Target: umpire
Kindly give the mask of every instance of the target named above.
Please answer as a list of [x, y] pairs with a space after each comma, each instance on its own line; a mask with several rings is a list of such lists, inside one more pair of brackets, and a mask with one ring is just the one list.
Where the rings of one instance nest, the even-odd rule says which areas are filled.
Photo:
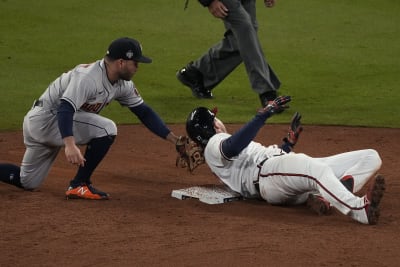
[[[188, 64], [177, 72], [177, 77], [179, 81], [190, 88], [194, 96], [198, 98], [213, 98], [211, 90], [226, 78], [237, 66], [243, 62], [252, 88], [258, 95], [262, 106], [266, 106], [269, 101], [273, 101], [277, 95], [277, 91], [280, 87], [280, 81], [266, 60], [257, 34], [258, 24], [256, 18], [256, 0], [198, 0], [202, 5], [208, 8], [209, 12], [215, 17], [223, 20], [226, 31], [223, 39], [212, 47], [198, 59]], [[270, 7], [274, 6], [276, 0], [264, 0], [265, 6]]]

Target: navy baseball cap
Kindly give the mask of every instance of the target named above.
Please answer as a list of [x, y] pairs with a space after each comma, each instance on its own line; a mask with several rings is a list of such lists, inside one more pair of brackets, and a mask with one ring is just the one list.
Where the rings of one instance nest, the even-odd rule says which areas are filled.
[[151, 63], [152, 59], [147, 57], [142, 54], [142, 47], [140, 43], [136, 40], [131, 38], [125, 37], [114, 40], [111, 44], [110, 44], [106, 53], [106, 55], [114, 59], [134, 60], [134, 61], [138, 62], [147, 63]]

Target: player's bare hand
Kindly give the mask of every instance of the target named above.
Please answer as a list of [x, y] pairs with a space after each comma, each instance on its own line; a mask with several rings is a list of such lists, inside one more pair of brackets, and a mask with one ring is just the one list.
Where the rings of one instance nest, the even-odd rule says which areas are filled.
[[65, 149], [65, 154], [68, 162], [75, 165], [81, 166], [83, 167], [85, 163], [85, 160], [81, 153], [80, 149], [75, 145], [71, 146], [66, 146]]
[[214, 0], [208, 7], [209, 11], [214, 17], [219, 18], [225, 18], [228, 14], [228, 10], [226, 6], [221, 2], [218, 0]]
[[65, 154], [68, 162], [75, 165], [81, 166], [83, 167], [85, 163], [85, 160], [80, 150], [76, 145], [73, 136], [68, 136], [63, 139], [65, 146]]
[[264, 0], [264, 2], [265, 6], [270, 8], [274, 6], [275, 4], [275, 0]]

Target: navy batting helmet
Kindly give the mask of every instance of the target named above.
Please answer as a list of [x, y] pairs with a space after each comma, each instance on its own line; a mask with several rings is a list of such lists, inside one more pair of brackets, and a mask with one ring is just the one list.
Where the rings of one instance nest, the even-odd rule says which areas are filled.
[[193, 110], [189, 115], [187, 119], [186, 126], [186, 130], [190, 138], [198, 144], [205, 148], [209, 140], [216, 132], [214, 128], [214, 123], [215, 113], [208, 109], [204, 107], [198, 107]]

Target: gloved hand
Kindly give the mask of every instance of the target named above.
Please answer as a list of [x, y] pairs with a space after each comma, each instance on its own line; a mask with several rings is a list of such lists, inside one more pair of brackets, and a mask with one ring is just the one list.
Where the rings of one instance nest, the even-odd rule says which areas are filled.
[[289, 144], [292, 148], [297, 143], [299, 136], [303, 129], [301, 125], [301, 114], [297, 112], [293, 115], [287, 136], [283, 140], [284, 142], [289, 143]]
[[175, 146], [177, 153], [178, 151], [179, 156], [185, 156], [186, 152], [186, 147], [189, 142], [189, 138], [186, 136], [179, 136], [176, 142]]
[[178, 167], [187, 168], [191, 173], [197, 167], [205, 162], [205, 160], [202, 147], [197, 144], [188, 137], [186, 136], [180, 136], [176, 143], [176, 149], [178, 153], [176, 160], [176, 166]]
[[261, 114], [268, 113], [271, 115], [282, 112], [282, 111], [290, 106], [286, 105], [287, 103], [291, 101], [291, 97], [289, 96], [280, 96], [271, 101], [263, 108], [259, 109], [258, 113], [259, 112]]

